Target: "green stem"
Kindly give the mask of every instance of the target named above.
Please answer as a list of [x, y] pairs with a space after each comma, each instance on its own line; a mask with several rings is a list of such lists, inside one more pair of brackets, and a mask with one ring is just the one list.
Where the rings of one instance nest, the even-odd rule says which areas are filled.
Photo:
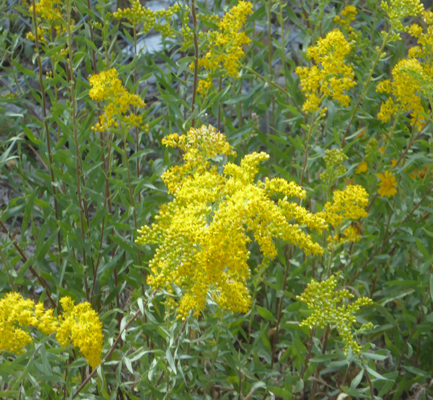
[[213, 375], [216, 359], [218, 358], [219, 352], [218, 346], [221, 329], [221, 325], [219, 323], [218, 326], [218, 330], [216, 340], [216, 352], [215, 352], [212, 360], [211, 369], [209, 376], [209, 378], [204, 391], [204, 397], [205, 399], [207, 395], [211, 385], [211, 380]]
[[[69, 61], [70, 83], [69, 81], [71, 103], [72, 107], [71, 111], [72, 115], [72, 120], [76, 158], [76, 177], [77, 193], [80, 212], [80, 220], [81, 234], [83, 242], [86, 242], [85, 233], [83, 204], [81, 195], [80, 156], [78, 138], [78, 134], [76, 126], [76, 113], [75, 90], [75, 85], [73, 69], [71, 23], [71, 0], [67, 0], [67, 31], [69, 55]], [[89, 294], [90, 296], [87, 279], [87, 273], [85, 269], [85, 277], [84, 281], [87, 301], [90, 301]], [[86, 252], [84, 248], [82, 250], [83, 264], [86, 265]]]
[[16, 291], [16, 289], [11, 276], [10, 273], [7, 263], [2, 251], [1, 246], [0, 248], [0, 255], [3, 261], [5, 267], [7, 271], [8, 278], [10, 282], [12, 288], [15, 293]]
[[366, 92], [368, 86], [371, 81], [373, 74], [377, 64], [381, 57], [383, 50], [388, 42], [389, 36], [389, 31], [384, 36], [382, 44], [377, 54], [372, 66], [369, 74], [365, 82], [363, 89], [356, 105], [353, 109], [350, 121], [349, 122], [344, 133], [341, 146], [342, 147], [344, 146], [347, 134], [354, 119], [357, 111], [363, 99]]
[[[35, 0], [32, 0], [33, 19], [34, 23], [35, 33], [35, 42], [36, 46], [38, 67], [39, 77], [39, 81], [41, 89], [42, 104], [43, 118], [45, 128], [47, 143], [47, 148], [49, 163], [49, 167], [51, 180], [51, 184], [53, 192], [54, 203], [56, 223], [59, 219], [58, 215], [58, 204], [56, 196], [56, 190], [53, 167], [52, 164], [53, 164], [51, 151], [50, 136], [47, 115], [47, 111], [46, 96], [43, 78], [42, 63], [40, 55], [39, 37], [38, 28], [38, 24], [36, 12], [36, 7]], [[59, 253], [60, 261], [62, 249], [60, 228], [57, 237]]]

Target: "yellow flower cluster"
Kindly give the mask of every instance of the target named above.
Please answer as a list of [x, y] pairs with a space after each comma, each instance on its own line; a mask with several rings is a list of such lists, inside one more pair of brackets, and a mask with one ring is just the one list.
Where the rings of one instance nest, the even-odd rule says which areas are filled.
[[[200, 35], [200, 39], [204, 39], [204, 48], [206, 52], [204, 57], [199, 58], [198, 65], [206, 71], [207, 77], [199, 82], [198, 93], [205, 94], [212, 85], [211, 77], [210, 75], [216, 72], [222, 72], [222, 76], [236, 78], [239, 76], [240, 60], [244, 54], [243, 45], [250, 45], [250, 40], [242, 30], [247, 18], [252, 12], [252, 3], [240, 0], [238, 4], [229, 10], [217, 24], [218, 30], [211, 30], [205, 35]], [[194, 63], [190, 66], [194, 69]]]
[[24, 347], [32, 341], [32, 337], [23, 328], [32, 326], [46, 334], [56, 333], [56, 338], [62, 346], [67, 346], [72, 341], [80, 350], [93, 368], [100, 364], [103, 338], [102, 325], [96, 313], [87, 302], [75, 306], [69, 297], [65, 297], [60, 300], [65, 313], [59, 318], [53, 316], [53, 309], [45, 310], [42, 303], [35, 304], [31, 299], [26, 300], [18, 293], [9, 293], [0, 302], [0, 351], [7, 351], [15, 353], [24, 352]]
[[[112, 14], [115, 19], [119, 19], [126, 18], [132, 25], [143, 24], [141, 31], [142, 34], [147, 34], [152, 28], [162, 33], [165, 37], [170, 37], [174, 36], [174, 31], [170, 25], [173, 15], [181, 10], [181, 6], [177, 4], [167, 9], [154, 11], [141, 5], [140, 0], [134, 0], [131, 7], [122, 10], [120, 8]], [[166, 23], [159, 23], [163, 18]]]
[[383, 122], [387, 122], [396, 112], [408, 112], [412, 111], [411, 115], [412, 125], [416, 125], [421, 126], [424, 122], [424, 118], [421, 113], [425, 112], [422, 102], [422, 98], [423, 94], [427, 94], [433, 83], [433, 69], [430, 65], [422, 63], [416, 58], [400, 60], [392, 71], [393, 78], [392, 82], [388, 80], [381, 82], [378, 86], [376, 90], [381, 93], [388, 93], [393, 95], [393, 97], [389, 97], [385, 103], [382, 103], [378, 117]]
[[341, 11], [340, 16], [336, 16], [334, 19], [334, 22], [340, 23], [343, 28], [345, 29], [349, 28], [351, 23], [355, 20], [356, 16], [358, 13], [356, 7], [352, 5], [348, 5]]
[[58, 324], [57, 318], [53, 317], [53, 309], [45, 310], [42, 303], [36, 304], [30, 299], [26, 300], [18, 293], [8, 293], [4, 298], [0, 300], [0, 351], [8, 351], [14, 353], [19, 353], [24, 352], [24, 347], [32, 341], [31, 335], [22, 328], [33, 326], [46, 334], [50, 334], [56, 331]]
[[[48, 43], [45, 35], [49, 35], [51, 40], [51, 29], [54, 28], [58, 36], [61, 33], [66, 31], [66, 23], [64, 18], [61, 13], [60, 8], [63, 3], [59, 0], [41, 0], [35, 4], [36, 9], [36, 13], [38, 20], [38, 37], [41, 42]], [[35, 36], [32, 31], [27, 34], [27, 39], [31, 40], [35, 40]], [[29, 10], [30, 14], [33, 15], [33, 5], [30, 5]]]
[[70, 297], [63, 297], [60, 302], [64, 311], [60, 320], [60, 326], [57, 331], [56, 338], [62, 346], [68, 346], [71, 342], [78, 347], [92, 368], [96, 368], [101, 363], [101, 357], [103, 341], [102, 324], [99, 319], [98, 315], [87, 302], [75, 305]]
[[319, 39], [317, 46], [307, 48], [307, 57], [313, 60], [315, 65], [308, 67], [297, 67], [296, 72], [300, 78], [302, 89], [306, 96], [306, 100], [303, 106], [303, 110], [307, 112], [313, 112], [317, 111], [324, 97], [329, 97], [337, 101], [345, 107], [349, 106], [350, 101], [350, 97], [344, 93], [356, 85], [352, 66], [347, 65], [345, 58], [351, 51], [351, 46], [340, 30], [333, 30], [327, 34], [325, 38]]
[[333, 201], [325, 203], [325, 209], [323, 213], [323, 216], [328, 223], [335, 227], [340, 226], [343, 222], [351, 220], [356, 220], [367, 217], [368, 215], [365, 209], [368, 205], [368, 194], [362, 186], [358, 185], [349, 185], [342, 191], [336, 189], [333, 193]]
[[331, 186], [335, 183], [338, 178], [346, 173], [346, 167], [342, 163], [349, 158], [343, 153], [345, 152], [341, 149], [326, 149], [325, 152], [326, 154], [323, 158], [326, 164], [327, 170], [320, 175], [320, 178], [326, 185]]
[[344, 343], [346, 356], [351, 350], [354, 355], [358, 355], [362, 348], [354, 339], [354, 335], [368, 329], [373, 327], [372, 323], [363, 324], [359, 330], [353, 330], [353, 324], [357, 321], [353, 314], [359, 311], [360, 307], [373, 304], [372, 300], [366, 297], [358, 298], [354, 303], [347, 305], [343, 303], [355, 297], [346, 289], [336, 291], [337, 282], [335, 277], [332, 276], [326, 280], [319, 283], [314, 280], [310, 282], [305, 290], [297, 299], [306, 304], [312, 313], [308, 318], [301, 322], [301, 326], [306, 326], [311, 329], [315, 326], [323, 328], [328, 325], [335, 326]]
[[105, 101], [109, 104], [104, 105], [104, 112], [100, 117], [100, 121], [92, 129], [96, 131], [105, 131], [114, 126], [116, 128], [128, 129], [133, 126], [140, 127], [142, 124], [142, 116], [137, 115], [131, 111], [131, 106], [141, 108], [146, 105], [139, 95], [131, 94], [128, 90], [124, 88], [122, 83], [118, 76], [116, 69], [113, 69], [91, 76], [89, 80], [92, 87], [89, 92], [90, 97], [97, 102]]
[[[244, 157], [239, 166], [228, 161], [220, 172], [212, 160], [221, 160], [222, 156], [235, 154], [224, 135], [217, 132], [215, 128], [203, 126], [198, 129], [191, 128], [186, 135], [170, 135], [162, 142], [167, 146], [177, 147], [185, 151], [183, 165], [171, 168], [161, 177], [174, 197], [173, 201], [162, 206], [153, 226], [144, 226], [139, 230], [138, 245], [158, 244], [154, 258], [148, 263], [153, 273], [148, 276], [148, 284], [155, 288], [163, 288], [173, 294], [176, 287], [181, 290], [182, 296], [176, 305], [172, 300], [171, 305], [177, 308], [178, 318], [186, 318], [192, 309], [197, 316], [205, 308], [208, 295], [223, 308], [235, 312], [247, 312], [250, 306], [250, 297], [246, 284], [251, 272], [247, 263], [249, 254], [250, 231], [265, 257], [274, 258], [277, 253], [273, 239], [280, 239], [294, 244], [308, 253], [322, 254], [323, 250], [297, 223], [319, 231], [327, 226], [322, 218], [289, 201], [290, 197], [305, 198], [306, 192], [294, 183], [278, 178], [255, 182], [259, 164], [270, 157], [265, 153], [253, 153]], [[274, 201], [271, 196], [277, 196], [280, 200]]]
[[391, 27], [394, 32], [392, 39], [395, 40], [400, 40], [399, 32], [405, 32], [409, 29], [403, 25], [402, 20], [407, 17], [415, 17], [423, 13], [424, 7], [420, 0], [389, 0], [389, 4], [387, 1], [382, 1], [381, 7], [386, 13], [390, 21]]
[[380, 174], [382, 173], [377, 174], [377, 176], [381, 182], [377, 184], [379, 187], [378, 192], [381, 196], [382, 197], [390, 197], [394, 196], [397, 192], [398, 191], [394, 188], [399, 184], [397, 184], [395, 176], [392, 175], [389, 171], [385, 171], [385, 174]]

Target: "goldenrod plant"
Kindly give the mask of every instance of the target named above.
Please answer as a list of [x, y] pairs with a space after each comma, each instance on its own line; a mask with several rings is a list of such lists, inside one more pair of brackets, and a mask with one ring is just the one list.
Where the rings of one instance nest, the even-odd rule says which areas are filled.
[[433, 16], [431, 0], [296, 1], [292, 0], [155, 0], [0, 0], [0, 399], [100, 399], [205, 400], [338, 399], [427, 400], [432, 397], [433, 237], [432, 221], [433, 183]]

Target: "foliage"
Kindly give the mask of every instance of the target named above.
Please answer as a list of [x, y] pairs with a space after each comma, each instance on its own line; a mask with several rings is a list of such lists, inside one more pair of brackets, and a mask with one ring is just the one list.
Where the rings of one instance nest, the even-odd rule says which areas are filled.
[[[418, 0], [318, 1], [254, 0], [172, 2], [166, 10], [153, 10], [136, 0], [126, 8], [108, 0], [44, 0], [0, 1], [0, 232], [0, 398], [33, 399], [289, 399], [314, 398], [431, 399], [432, 354], [433, 258], [432, 202], [433, 14]], [[163, 49], [154, 54], [144, 46], [153, 33], [161, 36]]]

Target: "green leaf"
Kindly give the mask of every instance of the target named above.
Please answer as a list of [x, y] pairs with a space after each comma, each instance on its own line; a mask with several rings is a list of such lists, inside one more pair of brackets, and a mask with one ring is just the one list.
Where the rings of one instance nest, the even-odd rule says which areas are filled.
[[270, 321], [274, 321], [275, 319], [274, 315], [268, 310], [260, 306], [257, 306], [257, 311], [261, 317], [262, 316], [265, 319]]
[[365, 367], [368, 373], [374, 377], [379, 380], [389, 380], [389, 379], [381, 375], [375, 371], [371, 368], [366, 365], [365, 366]]

